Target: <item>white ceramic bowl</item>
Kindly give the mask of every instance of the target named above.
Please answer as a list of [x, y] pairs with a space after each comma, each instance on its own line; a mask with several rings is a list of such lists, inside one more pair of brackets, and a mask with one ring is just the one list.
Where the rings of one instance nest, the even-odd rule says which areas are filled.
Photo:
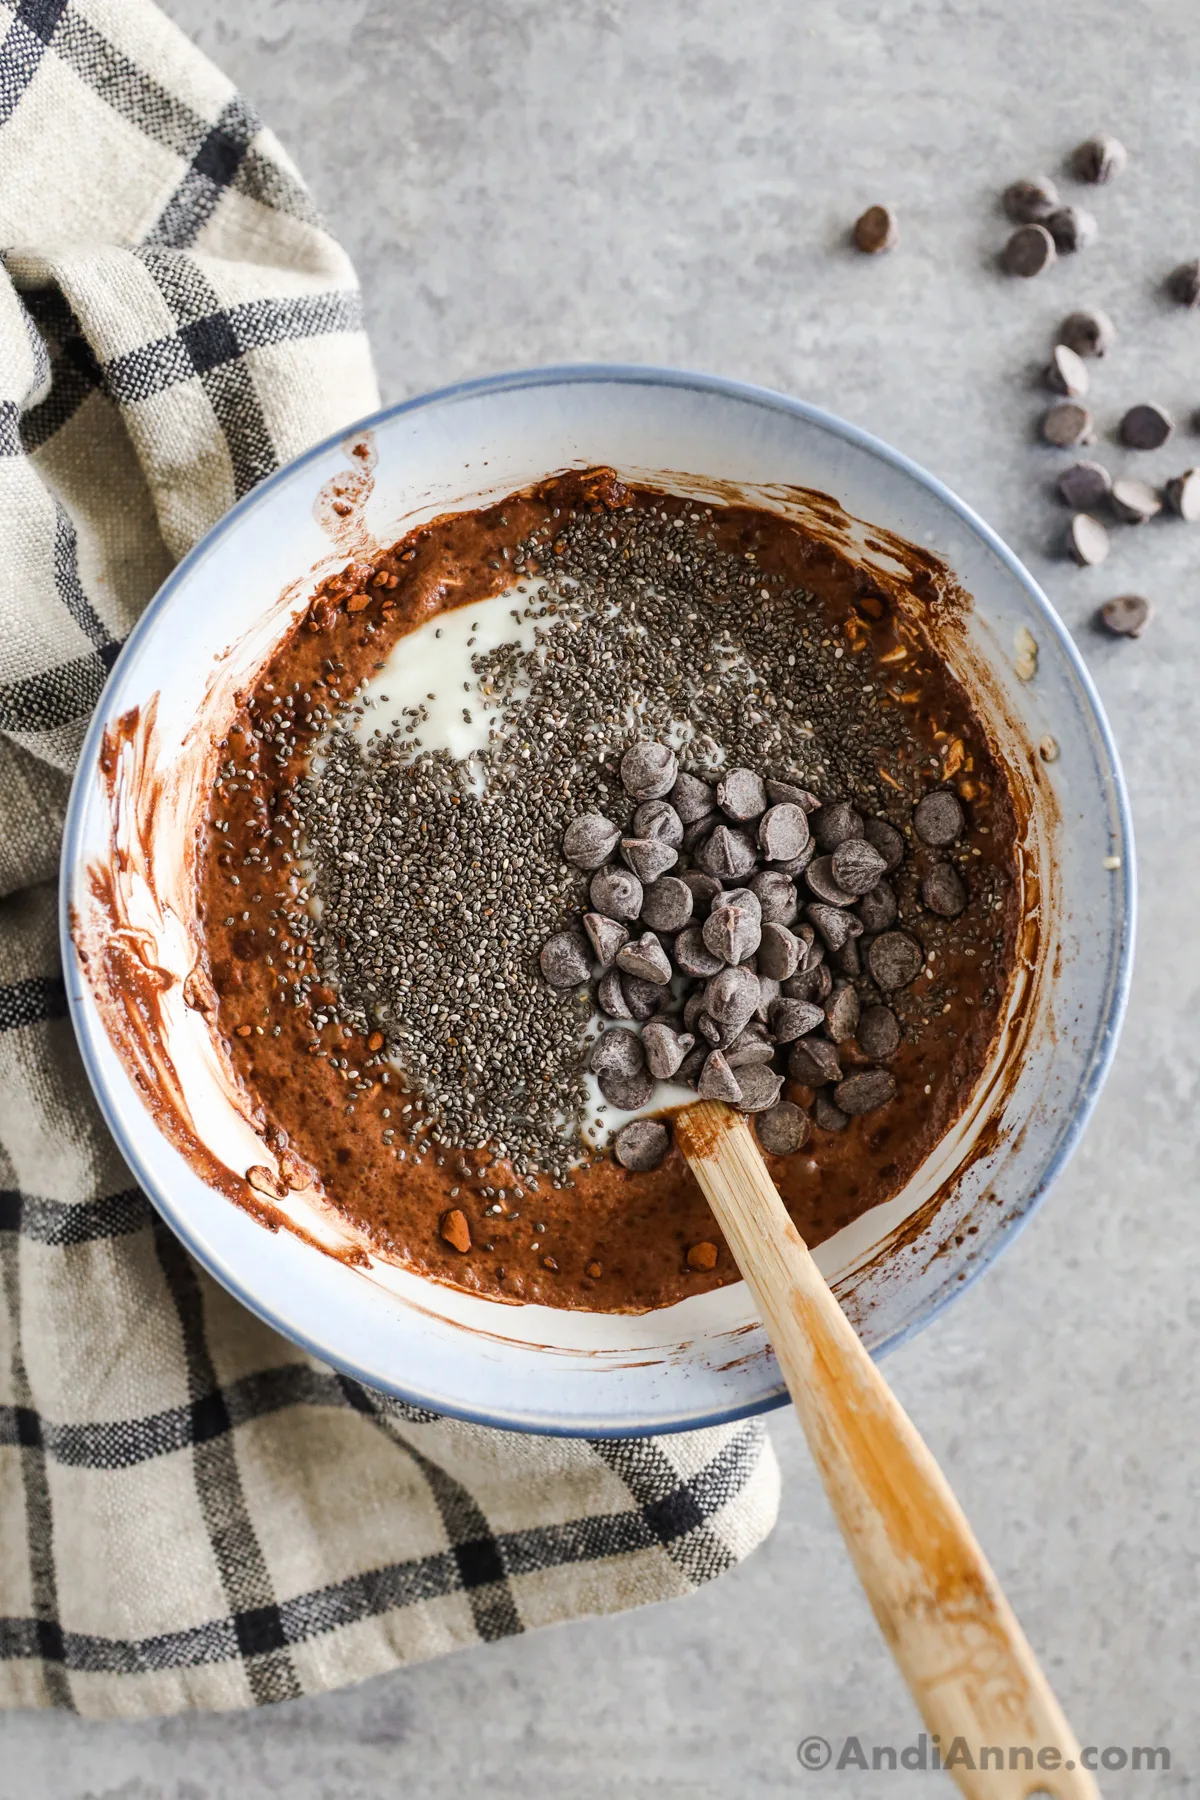
[[[340, 562], [313, 511], [318, 491], [352, 466], [347, 449], [367, 433], [376, 458], [365, 520], [378, 541], [388, 544], [421, 519], [501, 495], [564, 467], [605, 463], [692, 492], [690, 477], [742, 484], [765, 505], [792, 506], [787, 487], [821, 490], [846, 508], [848, 534], [866, 562], [883, 554], [854, 519], [882, 527], [942, 557], [975, 600], [955, 663], [992, 722], [1029, 808], [1022, 857], [1040, 882], [1041, 966], [1026, 971], [1004, 1054], [981, 1083], [962, 1123], [904, 1192], [819, 1248], [818, 1259], [872, 1351], [916, 1330], [997, 1254], [1045, 1193], [1076, 1142], [1108, 1068], [1129, 979], [1135, 889], [1128, 811], [1114, 748], [1093, 687], [1073, 645], [1035, 583], [995, 535], [951, 493], [896, 452], [814, 407], [768, 392], [704, 376], [642, 368], [563, 367], [469, 383], [391, 409], [311, 451], [249, 494], [174, 571], [133, 633], [112, 674], [84, 746], [68, 818], [63, 859], [63, 947], [71, 1009], [89, 1076], [114, 1136], [144, 1189], [195, 1256], [252, 1310], [330, 1363], [413, 1403], [491, 1424], [544, 1432], [630, 1435], [736, 1419], [784, 1399], [778, 1369], [742, 1283], [636, 1318], [482, 1301], [373, 1259], [369, 1268], [347, 1266], [289, 1229], [270, 1231], [207, 1184], [160, 1132], [107, 1032], [66, 922], [89, 907], [87, 867], [107, 855], [113, 822], [98, 768], [102, 731], [158, 694], [159, 761], [198, 802], [202, 747], [233, 711], [232, 693], [304, 604], [319, 574]], [[150, 832], [162, 882], [144, 920], [153, 957], [176, 978], [168, 994], [174, 1064], [205, 1141], [239, 1173], [264, 1154], [222, 1089], [196, 1015], [177, 1003], [185, 962], [177, 819], [159, 817]], [[1038, 646], [1034, 679], [1017, 676], [1025, 632]], [[1060, 747], [1049, 765], [1035, 751], [1046, 734]]]

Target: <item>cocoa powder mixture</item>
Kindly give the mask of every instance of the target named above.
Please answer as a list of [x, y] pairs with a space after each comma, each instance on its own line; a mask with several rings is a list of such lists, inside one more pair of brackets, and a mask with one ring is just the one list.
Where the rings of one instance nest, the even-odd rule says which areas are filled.
[[[617, 1312], [657, 1307], [738, 1278], [735, 1266], [677, 1149], [652, 1173], [628, 1172], [603, 1153], [580, 1164], [567, 1185], [524, 1186], [489, 1148], [430, 1143], [424, 1155], [405, 1133], [422, 1106], [384, 1054], [382, 1034], [355, 1031], [337, 1016], [337, 993], [313, 966], [310, 941], [289, 931], [281, 896], [296, 887], [296, 786], [325, 727], [403, 636], [437, 613], [476, 604], [513, 586], [516, 546], [538, 537], [550, 557], [564, 518], [643, 511], [686, 522], [699, 518], [694, 504], [592, 472], [560, 476], [488, 509], [432, 521], [369, 563], [356, 563], [322, 586], [304, 620], [277, 649], [221, 747], [226, 756], [201, 835], [201, 919], [218, 1006], [218, 1028], [238, 1075], [267, 1112], [276, 1138], [316, 1171], [327, 1198], [386, 1255], [432, 1277], [490, 1297]], [[802, 1236], [815, 1245], [902, 1188], [961, 1111], [984, 1066], [1004, 1002], [1014, 951], [1016, 919], [1015, 828], [1009, 789], [980, 722], [910, 606], [901, 611], [878, 582], [789, 519], [747, 506], [704, 508], [704, 528], [721, 548], [747, 558], [779, 591], [804, 590], [810, 617], [872, 686], [893, 746], [869, 794], [857, 797], [905, 831], [911, 852], [896, 883], [902, 924], [934, 955], [928, 971], [893, 1001], [906, 1033], [890, 1064], [897, 1098], [840, 1133], [815, 1131], [800, 1153], [767, 1161]], [[955, 787], [970, 822], [960, 858], [973, 900], [959, 919], [939, 919], [922, 908], [917, 889], [927, 856], [910, 831], [913, 804], [938, 783]], [[469, 1248], [446, 1240], [441, 1224], [451, 1210], [465, 1218]], [[841, 1048], [846, 1073], [868, 1063], [852, 1042]], [[788, 1082], [784, 1097], [810, 1108], [814, 1092]], [[931, 621], [938, 597], [932, 575], [924, 598]], [[712, 1267], [688, 1251], [714, 1242]], [[564, 819], [582, 808], [577, 795], [564, 802]]]

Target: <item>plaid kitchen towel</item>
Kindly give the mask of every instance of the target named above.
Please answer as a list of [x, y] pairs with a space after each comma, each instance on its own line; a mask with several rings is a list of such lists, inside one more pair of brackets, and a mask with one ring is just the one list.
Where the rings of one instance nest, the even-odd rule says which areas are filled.
[[83, 731], [124, 637], [176, 558], [260, 477], [377, 401], [354, 275], [279, 145], [219, 73], [145, 0], [0, 0], [0, 1421], [0, 1702], [115, 1716], [260, 1704], [354, 1681], [398, 1663], [576, 1616], [681, 1595], [733, 1566], [770, 1531], [777, 1503], [778, 1469], [760, 1423], [637, 1442], [542, 1440], [467, 1426], [394, 1403], [327, 1369], [260, 1324], [198, 1270], [133, 1185], [90, 1097], [67, 1018], [56, 945], [54, 878], [64, 802]]

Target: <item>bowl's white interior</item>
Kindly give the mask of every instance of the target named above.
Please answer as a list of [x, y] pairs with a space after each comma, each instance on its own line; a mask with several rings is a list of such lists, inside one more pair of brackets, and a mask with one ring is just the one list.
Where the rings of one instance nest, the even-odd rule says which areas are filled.
[[[1025, 856], [1042, 877], [1042, 957], [1058, 957], [1055, 980], [1026, 980], [1022, 1065], [982, 1082], [963, 1120], [897, 1201], [875, 1209], [817, 1252], [869, 1345], [910, 1330], [995, 1250], [1059, 1167], [1102, 1071], [1122, 1000], [1130, 895], [1124, 870], [1104, 867], [1116, 855], [1126, 860], [1119, 781], [1087, 678], [1030, 580], [947, 494], [867, 440], [792, 403], [696, 378], [570, 371], [481, 385], [383, 416], [371, 428], [374, 485], [364, 511], [372, 537], [389, 544], [422, 519], [501, 495], [566, 466], [606, 463], [686, 492], [696, 484], [663, 471], [745, 485], [764, 504], [788, 505], [782, 485], [824, 491], [854, 514], [937, 553], [975, 599], [960, 670], [990, 714], [1006, 755], [1032, 798]], [[367, 1381], [437, 1408], [530, 1428], [634, 1432], [750, 1412], [780, 1394], [778, 1373], [743, 1284], [637, 1318], [499, 1305], [429, 1282], [374, 1258], [368, 1270], [347, 1267], [287, 1229], [272, 1233], [205, 1184], [154, 1126], [107, 1034], [77, 961], [68, 953], [69, 984], [87, 1063], [119, 1142], [150, 1195], [211, 1272], [281, 1329]], [[344, 561], [313, 513], [317, 493], [348, 464], [346, 443], [321, 448], [249, 497], [172, 577], [120, 662], [102, 702], [100, 724], [158, 695], [159, 755], [194, 801], [203, 789], [206, 740], [230, 718], [233, 697], [326, 570]], [[201, 1022], [176, 994], [168, 1000], [172, 1052], [204, 1139], [233, 1169], [270, 1160], [232, 1098], [226, 1071]], [[156, 885], [132, 895], [163, 966], [183, 977], [190, 961], [176, 813], [160, 821]], [[107, 852], [108, 813], [95, 767], [98, 723], [86, 749], [67, 836], [66, 901], [86, 913], [85, 866]], [[337, 1234], [328, 1214], [299, 1196], [287, 1208], [314, 1236]], [[1015, 673], [1017, 635], [1024, 629], [1038, 641], [1037, 676], [1024, 682]], [[1033, 748], [1049, 732], [1060, 758], [1047, 766]], [[921, 1207], [930, 1215], [919, 1232], [896, 1232]]]

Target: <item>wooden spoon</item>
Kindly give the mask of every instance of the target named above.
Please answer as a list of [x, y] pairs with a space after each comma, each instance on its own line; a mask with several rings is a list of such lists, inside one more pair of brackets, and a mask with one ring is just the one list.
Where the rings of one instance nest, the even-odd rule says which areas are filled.
[[[845, 1316], [779, 1198], [745, 1118], [719, 1102], [700, 1102], [677, 1115], [676, 1136], [758, 1305], [833, 1509], [884, 1636], [950, 1771], [971, 1800], [1019, 1800], [1044, 1791], [1064, 1800], [1098, 1800], [1098, 1786], [1084, 1766], [1076, 1739], [948, 1483]], [[979, 1767], [984, 1746], [1001, 1747], [1003, 1768]], [[1028, 1746], [1032, 1768], [1009, 1768], [1014, 1746]], [[974, 1768], [951, 1754], [960, 1739]]]

